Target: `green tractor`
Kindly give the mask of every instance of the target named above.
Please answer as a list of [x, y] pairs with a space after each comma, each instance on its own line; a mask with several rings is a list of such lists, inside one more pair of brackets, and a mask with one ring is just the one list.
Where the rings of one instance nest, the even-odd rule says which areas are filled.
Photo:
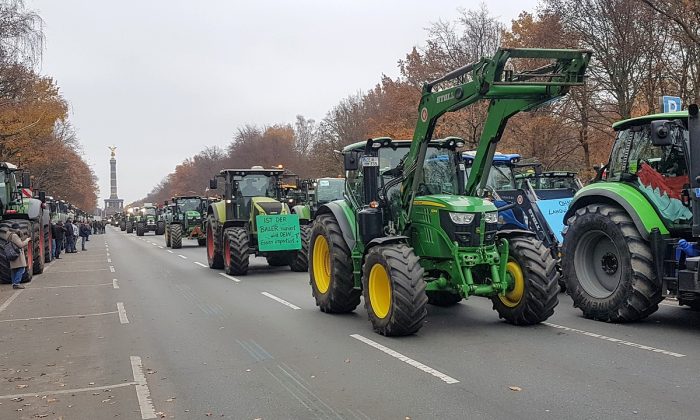
[[140, 208], [138, 207], [134, 207], [127, 209], [125, 224], [125, 230], [127, 234], [131, 234], [135, 231], [135, 227], [140, 218], [139, 212]]
[[305, 201], [299, 200], [301, 204], [295, 205], [292, 209], [293, 213], [299, 214], [300, 220], [310, 223], [314, 218], [321, 206], [336, 200], [344, 199], [345, 183], [345, 178], [320, 178], [315, 180], [302, 180], [302, 188], [299, 190], [305, 192]]
[[579, 308], [587, 318], [609, 322], [636, 321], [654, 313], [663, 298], [676, 298], [679, 304], [700, 310], [700, 248], [697, 243], [700, 236], [700, 119], [697, 105], [692, 104], [687, 111], [652, 115], [624, 120], [613, 125], [616, 135], [608, 164], [599, 169], [595, 181], [578, 191], [565, 214], [566, 227], [562, 252], [562, 268], [574, 306]]
[[160, 210], [151, 203], [145, 203], [139, 212], [139, 218], [136, 224], [136, 232], [137, 236], [143, 236], [147, 232], [153, 232], [157, 235], [163, 235], [165, 232], [165, 227], [166, 223]]
[[[292, 271], [303, 272], [308, 270], [308, 241], [309, 227], [300, 223], [297, 215], [291, 213], [287, 204], [283, 202], [280, 179], [284, 173], [284, 169], [265, 169], [259, 166], [255, 166], [250, 169], [232, 169], [222, 170], [218, 176], [224, 180], [225, 186], [222, 201], [210, 204], [207, 210], [206, 237], [208, 262], [211, 268], [225, 268], [226, 273], [236, 275], [245, 275], [249, 268], [249, 255], [264, 256], [270, 266], [282, 266], [289, 265]], [[210, 180], [210, 189], [215, 190], [218, 185], [217, 178]]]
[[[521, 111], [530, 110], [565, 95], [571, 86], [582, 85], [591, 52], [579, 50], [502, 49], [492, 58], [465, 66], [423, 86], [416, 128], [411, 142], [380, 138], [348, 146], [343, 151], [346, 180], [345, 198], [320, 206], [313, 224], [310, 242], [310, 282], [314, 298], [321, 311], [335, 313], [352, 311], [359, 305], [362, 294], [374, 331], [389, 336], [413, 334], [422, 327], [427, 314], [426, 303], [448, 306], [474, 295], [490, 298], [499, 316], [516, 325], [536, 324], [548, 319], [558, 302], [558, 275], [555, 261], [548, 250], [532, 232], [525, 230], [497, 230], [498, 209], [486, 195], [486, 182], [497, 144], [509, 118]], [[490, 100], [489, 110], [473, 165], [465, 183], [465, 167], [459, 150], [465, 142], [455, 137], [432, 141], [436, 123], [445, 113], [459, 110], [481, 100]], [[549, 64], [530, 71], [513, 72], [512, 67], [524, 61], [545, 62]], [[434, 86], [450, 84], [442, 90], [433, 91]]]
[[208, 204], [207, 199], [199, 196], [177, 196], [172, 198], [169, 204], [166, 200], [165, 221], [166, 225], [165, 230], [165, 238], [166, 246], [175, 249], [182, 248], [182, 238], [196, 239], [199, 247], [206, 245], [206, 237], [203, 226], [204, 222], [203, 216], [206, 212]]

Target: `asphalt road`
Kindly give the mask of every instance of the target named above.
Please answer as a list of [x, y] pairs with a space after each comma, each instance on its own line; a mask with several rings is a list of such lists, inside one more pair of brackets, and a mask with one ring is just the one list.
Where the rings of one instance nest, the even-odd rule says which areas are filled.
[[699, 403], [700, 314], [668, 303], [646, 321], [624, 326], [584, 320], [565, 294], [549, 323], [532, 327], [513, 327], [499, 320], [489, 301], [475, 297], [452, 308], [430, 307], [426, 324], [416, 336], [389, 339], [373, 333], [362, 304], [352, 315], [329, 315], [317, 311], [306, 274], [266, 266], [264, 259], [253, 259], [249, 275], [233, 278], [206, 267], [206, 252], [193, 241], [178, 251], [165, 248], [162, 236], [135, 237], [109, 227], [106, 235], [93, 236], [87, 252], [64, 256], [22, 291], [0, 286], [0, 419], [64, 418], [87, 419], [196, 418], [265, 419], [564, 419], [698, 419]]

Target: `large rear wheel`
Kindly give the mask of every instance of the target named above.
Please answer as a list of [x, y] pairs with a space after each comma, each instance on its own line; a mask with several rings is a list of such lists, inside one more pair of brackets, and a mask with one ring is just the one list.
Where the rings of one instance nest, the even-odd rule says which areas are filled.
[[42, 274], [44, 270], [45, 265], [44, 250], [44, 240], [43, 229], [41, 225], [36, 222], [31, 223], [33, 254], [33, 274]]
[[166, 226], [165, 229], [164, 234], [164, 238], [166, 246], [166, 247], [170, 248], [171, 247], [170, 230], [170, 226]]
[[498, 312], [499, 317], [514, 325], [530, 325], [542, 322], [549, 318], [553, 313], [558, 301], [559, 286], [558, 282], [559, 274], [556, 267], [556, 261], [552, 258], [550, 250], [543, 245], [541, 241], [532, 236], [512, 236], [508, 238], [509, 244], [509, 259], [507, 265], [507, 275], [510, 283], [510, 287], [503, 296], [499, 295], [492, 298], [493, 308]]
[[225, 245], [224, 246], [224, 264], [225, 272], [230, 275], [246, 275], [249, 267], [249, 245], [248, 232], [243, 228], [233, 227], [225, 229], [224, 234]]
[[311, 236], [309, 241], [311, 259], [309, 265], [310, 283], [312, 290], [312, 295], [321, 311], [329, 313], [344, 313], [353, 311], [360, 303], [361, 291], [354, 286], [351, 252], [344, 239], [338, 222], [332, 214], [322, 214], [316, 218], [311, 230]]
[[179, 224], [171, 224], [170, 229], [170, 241], [172, 249], [180, 249], [182, 246], [182, 226]]
[[216, 231], [213, 226], [216, 222], [213, 215], [210, 215], [207, 220], [206, 226], [207, 238], [206, 236], [207, 246], [207, 258], [209, 267], [213, 269], [219, 269], [224, 268], [224, 261], [220, 239], [216, 237]]
[[567, 282], [567, 293], [571, 295], [575, 307], [581, 309], [585, 317], [608, 322], [625, 322], [643, 319], [658, 309], [658, 303], [662, 300], [661, 287], [654, 274], [652, 253], [648, 244], [641, 236], [631, 218], [622, 208], [605, 204], [591, 204], [576, 211], [573, 217], [569, 219], [562, 251], [562, 269]]
[[136, 227], [136, 235], [139, 236], [144, 236], [145, 230], [145, 223], [139, 222], [137, 222]]
[[425, 292], [426, 284], [423, 278], [424, 271], [412, 248], [404, 244], [374, 246], [368, 253], [363, 266], [363, 291], [365, 303], [369, 317], [375, 331], [386, 336], [400, 336], [412, 334], [418, 331], [423, 325], [427, 312], [426, 306], [428, 298]]

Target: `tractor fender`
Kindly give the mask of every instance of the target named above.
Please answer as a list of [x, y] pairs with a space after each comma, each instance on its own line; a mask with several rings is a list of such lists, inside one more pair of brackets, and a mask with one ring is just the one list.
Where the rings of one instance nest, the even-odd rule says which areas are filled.
[[298, 216], [301, 224], [306, 224], [310, 223], [311, 219], [310, 209], [308, 206], [302, 205], [296, 205], [291, 208], [291, 213], [299, 215]]
[[318, 210], [317, 215], [326, 214], [333, 214], [339, 225], [344, 239], [350, 250], [354, 249], [356, 242], [356, 227], [354, 215], [351, 209], [344, 200], [339, 200], [322, 205]]
[[365, 255], [374, 246], [391, 244], [402, 243], [408, 243], [409, 238], [406, 236], [399, 235], [395, 236], [391, 236], [379, 237], [371, 240], [365, 247]]
[[219, 208], [221, 206], [217, 206], [218, 203], [214, 203], [208, 207], [207, 214], [207, 216], [212, 215], [213, 215], [216, 221], [220, 223], [222, 222], [223, 218]]
[[564, 216], [565, 231], [568, 220], [574, 215], [577, 210], [590, 204], [608, 204], [622, 207], [632, 219], [637, 229], [645, 241], [649, 240], [650, 231], [657, 227], [662, 235], [669, 235], [668, 230], [651, 203], [646, 199], [642, 193], [632, 186], [615, 182], [600, 182], [589, 185], [578, 191], [571, 202], [567, 211]]

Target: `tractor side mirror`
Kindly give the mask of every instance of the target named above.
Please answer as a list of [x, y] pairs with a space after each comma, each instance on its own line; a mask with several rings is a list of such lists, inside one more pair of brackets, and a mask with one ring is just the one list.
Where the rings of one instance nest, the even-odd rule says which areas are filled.
[[23, 172], [22, 173], [22, 187], [25, 188], [30, 188], [31, 186], [31, 177], [29, 172], [27, 171]]
[[39, 200], [43, 203], [47, 202], [46, 201], [46, 192], [44, 191], [39, 191], [38, 196]]
[[651, 127], [652, 145], [657, 146], [668, 146], [672, 144], [672, 140], [669, 134], [669, 120], [658, 120], [651, 122]]
[[359, 162], [358, 155], [355, 151], [351, 151], [343, 154], [344, 160], [344, 167], [346, 171], [354, 171], [359, 169]]
[[209, 189], [212, 190], [216, 190], [218, 187], [218, 183], [216, 178], [212, 178], [214, 179], [210, 179], [209, 184]]

